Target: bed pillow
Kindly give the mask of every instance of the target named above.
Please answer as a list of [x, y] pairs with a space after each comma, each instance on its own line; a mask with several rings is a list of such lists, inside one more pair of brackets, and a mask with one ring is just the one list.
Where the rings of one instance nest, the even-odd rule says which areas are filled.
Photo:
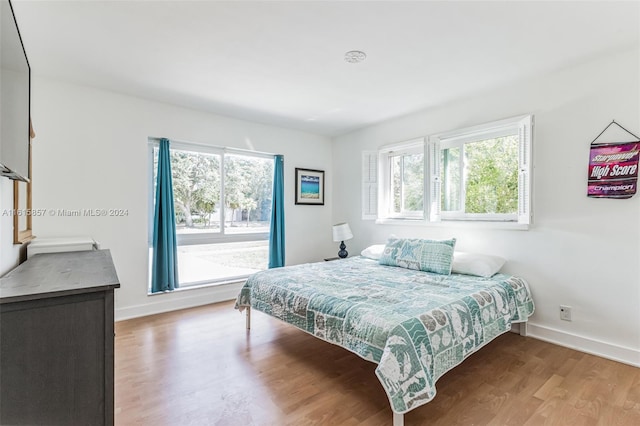
[[481, 254], [475, 253], [455, 252], [453, 259], [452, 272], [483, 277], [490, 277], [496, 274], [502, 267], [506, 261], [504, 258], [498, 256]]
[[379, 260], [383, 253], [385, 246], [384, 244], [379, 244], [375, 245], [372, 245], [366, 248], [361, 252], [361, 256], [374, 260]]
[[385, 265], [394, 266], [434, 273], [448, 275], [451, 273], [454, 249], [456, 240], [454, 239], [440, 241], [421, 239], [389, 239], [379, 260], [380, 265]]

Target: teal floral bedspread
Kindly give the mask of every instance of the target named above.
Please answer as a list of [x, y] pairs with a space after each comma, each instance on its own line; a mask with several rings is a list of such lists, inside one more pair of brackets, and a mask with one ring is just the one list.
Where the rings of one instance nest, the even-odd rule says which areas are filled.
[[377, 363], [376, 374], [387, 394], [394, 412], [404, 413], [430, 401], [436, 394], [435, 383], [447, 371], [463, 362], [467, 357], [499, 335], [509, 331], [512, 323], [525, 321], [534, 312], [534, 305], [527, 285], [523, 279], [500, 274], [487, 278], [456, 274], [442, 275], [383, 265], [362, 256], [335, 261], [298, 265], [263, 271], [250, 276], [237, 298], [235, 307], [241, 310], [249, 306], [293, 325], [317, 337], [347, 349], [367, 360]]

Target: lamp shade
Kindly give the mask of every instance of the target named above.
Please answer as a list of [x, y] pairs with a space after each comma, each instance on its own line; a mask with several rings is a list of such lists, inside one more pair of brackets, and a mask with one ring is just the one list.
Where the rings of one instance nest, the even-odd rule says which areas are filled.
[[354, 238], [348, 223], [340, 223], [333, 226], [333, 241], [336, 242], [341, 241], [345, 241]]

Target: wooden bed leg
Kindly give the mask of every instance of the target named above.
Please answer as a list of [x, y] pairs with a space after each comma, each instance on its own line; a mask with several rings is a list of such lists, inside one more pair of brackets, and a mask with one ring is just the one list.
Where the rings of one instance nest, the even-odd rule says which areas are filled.
[[522, 336], [527, 336], [527, 322], [521, 322], [519, 325], [519, 334]]
[[393, 412], [393, 426], [404, 426], [404, 415]]
[[246, 329], [249, 330], [250, 330], [251, 320], [251, 307], [247, 307], [246, 310]]

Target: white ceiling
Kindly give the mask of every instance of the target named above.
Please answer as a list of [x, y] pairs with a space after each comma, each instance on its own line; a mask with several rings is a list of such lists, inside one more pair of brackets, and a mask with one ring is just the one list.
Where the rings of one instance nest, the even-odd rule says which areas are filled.
[[[640, 33], [640, 5], [637, 1], [625, 2], [598, 1], [580, 2], [489, 2], [315, 1], [258, 2], [240, 1], [32, 1], [12, 0], [34, 76], [47, 76], [229, 116], [333, 136], [414, 111], [476, 94], [490, 89], [597, 57], [605, 52], [639, 47]], [[367, 52], [367, 61], [355, 65], [343, 61], [345, 51], [360, 50]]]

